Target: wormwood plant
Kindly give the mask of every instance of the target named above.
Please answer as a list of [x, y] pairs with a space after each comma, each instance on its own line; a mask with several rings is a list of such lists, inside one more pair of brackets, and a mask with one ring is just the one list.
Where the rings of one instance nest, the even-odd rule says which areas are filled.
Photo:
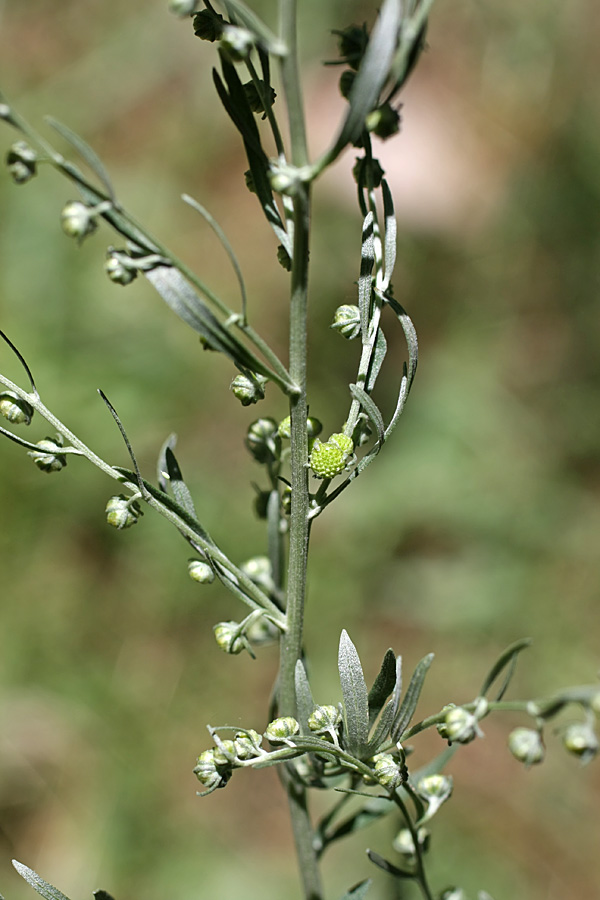
[[[103, 223], [119, 235], [122, 245], [108, 248], [104, 270], [113, 283], [125, 287], [141, 273], [173, 311], [199, 335], [203, 348], [227, 355], [237, 373], [231, 383], [232, 394], [248, 408], [264, 400], [269, 383], [289, 400], [289, 416], [280, 422], [266, 414], [249, 422], [244, 444], [263, 472], [254, 507], [265, 531], [265, 554], [243, 563], [230, 558], [201, 522], [176, 457], [174, 435], [159, 450], [156, 484], [144, 477], [117, 411], [101, 390], [100, 394], [123, 437], [132, 462], [130, 469], [109, 464], [81, 441], [44, 403], [24, 356], [3, 332], [3, 340], [24, 368], [22, 385], [1, 375], [0, 411], [13, 428], [0, 428], [45, 473], [60, 473], [72, 456], [85, 458], [118, 484], [105, 509], [108, 524], [120, 530], [134, 526], [148, 505], [174, 525], [194, 553], [188, 565], [190, 577], [203, 585], [218, 579], [249, 610], [243, 618], [214, 625], [216, 643], [226, 654], [255, 653], [266, 641], [279, 642], [280, 662], [266, 729], [208, 726], [210, 745], [202, 748], [194, 771], [204, 796], [225, 787], [237, 769], [277, 766], [288, 801], [305, 900], [323, 899], [319, 865], [330, 846], [387, 815], [397, 819], [397, 837], [385, 855], [368, 849], [368, 860], [391, 878], [415, 885], [426, 900], [465, 898], [462, 887], [433, 888], [426, 869], [431, 820], [452, 794], [453, 782], [443, 770], [457, 749], [481, 736], [485, 717], [504, 711], [521, 712], [524, 722], [508, 736], [509, 751], [528, 767], [543, 762], [547, 725], [569, 706], [580, 712], [576, 721], [558, 729], [566, 749], [586, 763], [599, 751], [594, 719], [600, 712], [600, 689], [596, 686], [572, 688], [543, 699], [505, 700], [517, 658], [529, 641], [514, 642], [492, 666], [472, 700], [464, 702], [449, 694], [445, 708], [423, 718], [417, 712], [420, 694], [434, 654], [424, 657], [404, 684], [400, 656], [387, 649], [374, 683], [368, 688], [356, 647], [344, 630], [339, 641], [338, 662], [342, 701], [333, 706], [312, 695], [303, 640], [307, 562], [312, 522], [369, 467], [395, 430], [406, 404], [417, 367], [417, 338], [413, 323], [392, 290], [396, 254], [396, 222], [392, 195], [375, 152], [374, 139], [387, 140], [399, 131], [398, 97], [423, 47], [432, 0], [384, 0], [373, 27], [351, 25], [336, 32], [339, 41], [340, 89], [348, 105], [325, 153], [309, 160], [296, 47], [296, 2], [280, 0], [278, 32], [239, 0], [221, 0], [218, 11], [209, 0], [171, 0], [171, 10], [191, 24], [198, 38], [213, 44], [215, 90], [243, 143], [248, 165], [244, 179], [274, 234], [274, 256], [289, 274], [289, 358], [283, 361], [254, 327], [241, 269], [228, 240], [211, 214], [195, 198], [183, 197], [212, 226], [228, 254], [240, 286], [240, 305], [234, 310], [123, 207], [97, 154], [65, 125], [49, 118], [48, 123], [90, 169], [91, 175], [58, 152], [2, 98], [0, 117], [20, 134], [7, 153], [8, 170], [16, 184], [27, 184], [43, 165], [54, 167], [79, 191], [80, 199], [66, 203], [60, 220], [65, 234], [81, 243]], [[334, 432], [327, 436], [309, 411], [306, 386], [311, 192], [320, 175], [350, 146], [357, 155], [353, 172], [362, 227], [359, 262], [347, 281], [357, 280], [357, 301], [331, 310], [333, 329], [356, 347], [357, 370]], [[394, 410], [385, 416], [373, 395], [386, 360], [386, 332], [400, 327], [407, 349]], [[428, 729], [439, 732], [440, 752], [419, 769], [411, 765], [412, 742]], [[64, 896], [25, 865], [15, 862], [16, 869], [46, 900], [65, 900]], [[17, 430], [35, 417], [43, 419], [53, 432], [30, 442]], [[310, 814], [309, 796], [313, 791], [329, 791], [330, 807], [319, 819]], [[368, 878], [346, 891], [342, 900], [362, 900], [372, 883]]]

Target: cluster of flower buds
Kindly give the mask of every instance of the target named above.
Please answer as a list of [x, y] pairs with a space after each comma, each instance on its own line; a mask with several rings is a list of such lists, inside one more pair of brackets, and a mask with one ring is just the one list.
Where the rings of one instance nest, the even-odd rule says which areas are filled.
[[17, 184], [24, 184], [36, 175], [38, 158], [36, 153], [25, 141], [18, 141], [11, 146], [6, 157], [6, 163], [10, 174], [13, 180]]
[[310, 454], [309, 463], [314, 475], [320, 479], [330, 479], [342, 473], [351, 461], [353, 456], [354, 447], [352, 439], [343, 433], [337, 433], [331, 435], [327, 442], [321, 442], [317, 437]]
[[340, 706], [328, 705], [323, 706], [317, 705], [308, 718], [307, 723], [310, 731], [324, 739], [330, 741], [337, 746], [339, 746], [339, 734], [342, 722], [342, 711]]
[[34, 412], [33, 407], [13, 391], [6, 390], [0, 393], [0, 414], [6, 419], [13, 424], [19, 424], [30, 425]]

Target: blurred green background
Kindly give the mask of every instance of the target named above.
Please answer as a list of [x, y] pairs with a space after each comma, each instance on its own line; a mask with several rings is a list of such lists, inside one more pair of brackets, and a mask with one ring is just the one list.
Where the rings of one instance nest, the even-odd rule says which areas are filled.
[[[339, 700], [335, 661], [339, 630], [348, 627], [372, 678], [387, 646], [403, 653], [407, 671], [429, 650], [437, 655], [423, 694], [422, 714], [472, 698], [488, 665], [506, 644], [523, 635], [534, 638], [511, 692], [528, 697], [597, 678], [600, 646], [600, 167], [599, 20], [592, 0], [458, 1], [434, 9], [428, 49], [403, 98], [403, 134], [380, 150], [396, 196], [400, 225], [396, 295], [411, 313], [420, 335], [421, 359], [413, 394], [394, 442], [314, 528], [307, 630], [316, 694], [322, 703]], [[8, 863], [16, 856], [76, 899], [101, 886], [123, 898], [187, 900], [217, 896], [253, 900], [298, 896], [285, 804], [273, 772], [238, 773], [226, 790], [198, 801], [193, 758], [208, 745], [205, 723], [265, 727], [266, 701], [276, 669], [275, 650], [228, 659], [214, 646], [211, 625], [240, 615], [239, 606], [221, 588], [196, 586], [186, 575], [187, 547], [162, 519], [147, 513], [139, 527], [121, 535], [106, 527], [102, 510], [114, 487], [79, 459], [49, 479], [13, 443], [1, 443], [0, 518], [0, 890], [10, 900], [33, 896]], [[211, 86], [214, 49], [195, 40], [190, 25], [168, 16], [163, 0], [6, 0], [0, 3], [0, 87], [35, 125], [47, 112], [83, 134], [105, 160], [122, 202], [235, 304], [236, 282], [212, 232], [178, 197], [188, 191], [218, 216], [244, 266], [253, 324], [284, 352], [287, 322], [285, 273], [274, 263], [275, 242], [243, 184], [244, 158]], [[61, 233], [58, 213], [75, 192], [50, 169], [22, 189], [0, 175], [0, 324], [27, 357], [45, 402], [90, 445], [115, 464], [128, 464], [120, 436], [95, 391], [102, 386], [123, 418], [145, 472], [152, 476], [157, 449], [171, 430], [179, 434], [178, 454], [204, 524], [235, 560], [264, 551], [263, 534], [251, 510], [257, 468], [243, 448], [244, 430], [257, 413], [282, 417], [286, 410], [273, 389], [261, 407], [244, 411], [227, 389], [233, 373], [228, 361], [200, 351], [198, 341], [140, 279], [127, 289], [111, 286], [102, 271], [105, 247], [116, 238], [104, 229], [79, 249]], [[546, 765], [528, 773], [508, 755], [505, 736], [518, 719], [485, 722], [486, 739], [464, 749], [452, 763], [456, 796], [433, 823], [432, 875], [439, 888], [458, 882], [474, 897], [480, 887], [501, 898], [592, 900], [600, 895], [600, 769], [582, 770], [550, 734]], [[360, 253], [360, 220], [348, 175], [355, 156], [350, 152], [323, 181], [315, 199], [310, 372], [310, 409], [334, 432], [344, 419], [357, 350], [327, 328], [336, 305], [354, 300]], [[303, 0], [301, 28], [311, 139], [315, 152], [325, 147], [343, 109], [336, 93], [337, 70], [320, 65], [337, 51], [330, 29], [373, 18], [375, 2]], [[366, 844], [391, 857], [391, 829], [379, 828], [332, 852], [325, 878], [332, 898], [368, 874], [375, 876], [374, 900], [401, 896], [361, 853]], [[394, 332], [379, 402], [391, 407], [405, 349]], [[440, 749], [434, 735], [416, 750], [421, 758]], [[254, 6], [274, 22], [276, 0]], [[3, 369], [17, 377], [15, 362], [2, 350]], [[2, 153], [15, 138], [2, 127]], [[43, 424], [33, 422], [34, 441], [45, 435]]]

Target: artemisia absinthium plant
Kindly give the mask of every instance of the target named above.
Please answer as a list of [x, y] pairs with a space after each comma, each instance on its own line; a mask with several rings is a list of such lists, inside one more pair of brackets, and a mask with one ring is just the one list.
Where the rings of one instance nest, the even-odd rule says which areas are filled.
[[[240, 0], [222, 0], [217, 9], [207, 0], [170, 0], [171, 10], [189, 23], [215, 59], [214, 80], [217, 95], [242, 140], [248, 163], [245, 181], [274, 234], [274, 261], [289, 272], [290, 328], [287, 366], [252, 327], [242, 272], [230, 244], [212, 215], [190, 196], [183, 197], [215, 230], [230, 258], [240, 286], [241, 306], [234, 311], [120, 204], [105, 169], [93, 150], [66, 126], [49, 118], [48, 123], [90, 169], [92, 178], [53, 148], [2, 98], [0, 117], [20, 134], [5, 158], [14, 183], [24, 185], [48, 164], [67, 178], [80, 197], [65, 204], [60, 221], [65, 234], [79, 242], [96, 233], [101, 222], [119, 235], [120, 247], [108, 246], [104, 268], [111, 281], [124, 287], [141, 273], [176, 314], [199, 335], [203, 346], [227, 355], [237, 371], [231, 383], [232, 394], [246, 407], [262, 401], [269, 383], [289, 399], [289, 416], [280, 422], [265, 414], [249, 424], [244, 444], [264, 475], [254, 503], [266, 528], [266, 554], [241, 563], [230, 559], [201, 523], [177, 461], [173, 435], [160, 448], [156, 484], [143, 477], [118, 414], [105, 395], [101, 395], [124, 438], [132, 463], [131, 470], [111, 465], [92, 451], [44, 405], [26, 360], [5, 334], [4, 341], [24, 366], [25, 388], [1, 375], [0, 411], [12, 427], [0, 431], [26, 450], [35, 465], [46, 474], [61, 471], [73, 455], [87, 459], [117, 483], [117, 491], [106, 503], [106, 519], [117, 530], [134, 526], [147, 505], [171, 521], [191, 548], [189, 575], [202, 585], [218, 579], [249, 609], [246, 617], [214, 625], [218, 646], [228, 654], [253, 653], [265, 641], [280, 641], [280, 670], [268, 728], [208, 728], [212, 744], [201, 752], [194, 770], [204, 795], [226, 786], [236, 769], [278, 765], [288, 798], [305, 900], [323, 900], [319, 863], [330, 845], [386, 815], [398, 818], [398, 834], [385, 857], [368, 849], [369, 861], [392, 877], [416, 884], [425, 900], [465, 898], [462, 888], [433, 889], [425, 872], [431, 819], [452, 793], [453, 783], [443, 770], [457, 748], [478, 738], [487, 715], [506, 710], [521, 712], [526, 723], [507, 738], [510, 752], [527, 767], [544, 760], [546, 725], [567, 707], [580, 711], [575, 721], [559, 729], [565, 748], [586, 763], [598, 752], [595, 720], [600, 711], [599, 686], [575, 688], [542, 700], [512, 701], [503, 699], [519, 653], [529, 644], [525, 639], [510, 646], [490, 670], [475, 698], [420, 719], [415, 715], [421, 690], [433, 656], [422, 659], [403, 690], [401, 659], [388, 649], [372, 688], [368, 690], [357, 650], [345, 630], [338, 645], [341, 703], [315, 702], [304, 665], [303, 629], [307, 556], [312, 521], [372, 463], [399, 422], [417, 369], [417, 338], [412, 322], [392, 291], [396, 250], [396, 223], [392, 196], [373, 146], [399, 132], [399, 94], [422, 50], [432, 0], [384, 0], [372, 30], [354, 24], [336, 32], [339, 43], [340, 89], [348, 106], [327, 150], [314, 162], [308, 158], [296, 42], [295, 0], [279, 0], [279, 25], [277, 33]], [[358, 279], [357, 302], [331, 310], [332, 328], [359, 348], [357, 372], [335, 432], [324, 436], [319, 420], [308, 415], [306, 388], [306, 348], [311, 191], [320, 174], [351, 146], [357, 156], [354, 170], [362, 228], [357, 271], [346, 275], [349, 284]], [[387, 419], [372, 396], [386, 358], [385, 328], [401, 327], [408, 347], [395, 408]], [[441, 751], [426, 767], [410, 768], [411, 741], [428, 728], [439, 731]], [[23, 864], [14, 862], [18, 871], [46, 900], [65, 900], [60, 892]], [[316, 822], [309, 815], [308, 792], [335, 789], [329, 811]], [[54, 433], [29, 442], [18, 431], [38, 415]], [[361, 900], [370, 889], [370, 878], [347, 890], [342, 900]], [[283, 140], [278, 110], [284, 108], [290, 144]], [[272, 83], [273, 71], [278, 74], [278, 97]]]

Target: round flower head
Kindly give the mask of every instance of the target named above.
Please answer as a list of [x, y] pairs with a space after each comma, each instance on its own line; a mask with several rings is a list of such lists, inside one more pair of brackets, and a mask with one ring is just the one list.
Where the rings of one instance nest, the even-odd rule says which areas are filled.
[[324, 443], [317, 438], [314, 443], [309, 460], [310, 466], [315, 476], [322, 479], [330, 479], [342, 473], [346, 467], [354, 449], [352, 439], [342, 433], [331, 435], [328, 441]]

